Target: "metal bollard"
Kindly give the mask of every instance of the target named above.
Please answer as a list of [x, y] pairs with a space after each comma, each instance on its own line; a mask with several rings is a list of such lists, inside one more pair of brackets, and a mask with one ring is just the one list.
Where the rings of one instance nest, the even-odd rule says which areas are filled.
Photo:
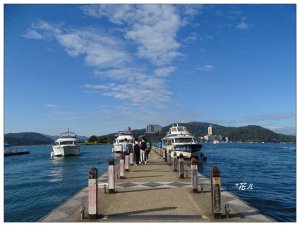
[[120, 163], [119, 168], [120, 172], [119, 177], [122, 179], [124, 179], [124, 157], [123, 153], [121, 153], [120, 158]]
[[184, 177], [184, 162], [183, 155], [182, 152], [179, 156], [179, 176], [182, 180]]
[[226, 218], [229, 218], [230, 217], [230, 213], [231, 209], [228, 203], [225, 203], [224, 207], [225, 211]]
[[168, 150], [164, 149], [164, 156], [165, 162], [167, 162], [168, 154], [167, 156], [167, 151]]
[[129, 171], [129, 156], [127, 152], [125, 155], [125, 171]]
[[177, 171], [177, 154], [178, 153], [174, 152], [173, 157], [173, 171]]
[[167, 152], [167, 159], [168, 165], [171, 165], [172, 163], [171, 155], [170, 152]]
[[88, 190], [88, 212], [90, 219], [96, 219], [98, 215], [98, 170], [95, 168], [91, 168], [89, 171]]
[[176, 171], [177, 167], [176, 169], [176, 162], [177, 156], [176, 152], [174, 152], [172, 160], [173, 171]]
[[129, 157], [129, 161], [130, 165], [133, 165], [133, 161], [134, 157], [133, 156], [133, 152], [130, 152]]
[[108, 189], [109, 193], [114, 193], [115, 191], [115, 172], [114, 174], [115, 170], [114, 159], [109, 159], [108, 172]]
[[193, 192], [196, 193], [198, 192], [198, 169], [197, 171], [198, 162], [196, 158], [192, 158], [191, 161], [191, 179]]
[[220, 218], [222, 217], [221, 210], [221, 197], [220, 178], [220, 172], [218, 168], [217, 167], [213, 167], [211, 170], [211, 193], [212, 207], [212, 211], [215, 218]]
[[85, 219], [84, 218], [85, 212], [84, 214], [85, 209], [83, 205], [81, 205], [80, 212], [81, 220]]

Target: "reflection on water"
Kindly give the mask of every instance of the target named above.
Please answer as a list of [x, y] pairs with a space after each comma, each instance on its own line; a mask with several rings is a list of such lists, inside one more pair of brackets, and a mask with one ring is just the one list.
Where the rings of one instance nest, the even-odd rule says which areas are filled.
[[[28, 155], [8, 157], [4, 159], [4, 221], [23, 222], [29, 222], [36, 221], [64, 202], [80, 190], [87, 186], [89, 169], [93, 167], [97, 168], [100, 176], [107, 171], [108, 160], [111, 158], [117, 159], [120, 154], [112, 154], [112, 145], [88, 145], [86, 146], [81, 146], [81, 152], [80, 156], [73, 156], [50, 158], [51, 146], [36, 146], [26, 147], [31, 153]], [[272, 217], [279, 221], [295, 221], [296, 217], [296, 152], [292, 150], [296, 145], [282, 144], [204, 144], [203, 147], [204, 152], [208, 158], [204, 164], [199, 167], [199, 171], [209, 177], [211, 167], [216, 166], [221, 170], [222, 185], [262, 211], [263, 213]], [[253, 190], [244, 191], [240, 191], [235, 187], [236, 183], [242, 182], [253, 183]]]

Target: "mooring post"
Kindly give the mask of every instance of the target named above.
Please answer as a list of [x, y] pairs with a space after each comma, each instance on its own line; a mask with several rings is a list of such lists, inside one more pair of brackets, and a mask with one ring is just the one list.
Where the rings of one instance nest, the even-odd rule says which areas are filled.
[[119, 175], [120, 179], [124, 179], [124, 171], [125, 169], [124, 164], [125, 166], [124, 161], [124, 155], [125, 154], [121, 153], [120, 158], [120, 163], [119, 167], [120, 173]]
[[197, 167], [198, 169], [198, 163], [197, 159], [193, 157], [191, 160], [191, 179], [193, 192], [196, 193], [198, 192], [198, 172]]
[[115, 170], [114, 159], [110, 158], [112, 159], [109, 159], [108, 170], [108, 189], [109, 193], [114, 193], [115, 191]]
[[125, 154], [125, 171], [129, 171], [129, 156], [127, 152]]
[[182, 152], [179, 156], [179, 176], [182, 180], [184, 177], [184, 160]]
[[211, 172], [211, 193], [212, 207], [212, 211], [215, 219], [216, 218], [220, 218], [222, 217], [221, 208], [221, 195], [220, 176], [220, 172], [218, 168], [216, 167], [212, 167]]
[[172, 163], [170, 151], [167, 151], [167, 159], [168, 165], [171, 165]]
[[85, 209], [83, 205], [81, 205], [80, 212], [80, 216], [82, 221], [84, 219], [85, 213], [84, 214], [85, 210]]
[[89, 171], [88, 190], [88, 212], [90, 219], [97, 219], [98, 213], [98, 170], [95, 168], [91, 168]]
[[173, 171], [177, 171], [177, 154], [175, 151], [173, 154], [173, 159], [172, 157], [173, 163]]
[[133, 157], [133, 152], [131, 149], [129, 156], [129, 161], [130, 165], [133, 165], [134, 155]]
[[168, 160], [168, 158], [167, 149], [164, 149], [164, 157], [166, 163]]

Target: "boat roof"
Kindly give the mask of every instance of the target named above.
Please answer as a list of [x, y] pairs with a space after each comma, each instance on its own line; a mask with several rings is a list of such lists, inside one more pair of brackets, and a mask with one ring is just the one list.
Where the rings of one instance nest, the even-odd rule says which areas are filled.
[[119, 131], [117, 135], [119, 136], [124, 135], [130, 135], [134, 134], [130, 131]]
[[189, 134], [170, 134], [166, 136], [162, 139], [166, 139], [181, 138], [195, 138], [193, 135]]
[[61, 137], [57, 139], [56, 142], [67, 141], [77, 141], [79, 140], [75, 137]]
[[120, 135], [115, 139], [117, 140], [121, 140], [122, 138], [122, 140], [126, 138], [127, 139], [129, 140], [133, 140], [135, 138], [131, 135]]
[[64, 132], [60, 134], [60, 138], [76, 138], [76, 134], [73, 132], [71, 132], [70, 133], [69, 128], [67, 132]]
[[190, 133], [185, 126], [180, 126], [177, 124], [178, 125], [174, 125], [170, 128], [168, 134], [162, 139], [171, 139], [176, 137], [177, 138], [196, 138], [191, 134]]

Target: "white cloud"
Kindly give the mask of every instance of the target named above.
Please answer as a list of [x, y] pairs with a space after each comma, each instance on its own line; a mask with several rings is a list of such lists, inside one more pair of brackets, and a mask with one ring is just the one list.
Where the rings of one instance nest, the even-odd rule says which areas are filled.
[[117, 99], [124, 100], [128, 103], [137, 104], [140, 106], [151, 105], [155, 107], [163, 108], [166, 103], [171, 100], [172, 93], [168, 91], [165, 87], [165, 80], [151, 76], [144, 75], [140, 75], [135, 77], [134, 82], [126, 82], [123, 84], [112, 83], [108, 84], [88, 84], [84, 85], [85, 89], [91, 90], [101, 94], [102, 95], [116, 98]]
[[208, 64], [204, 65], [202, 65], [198, 67], [197, 66], [197, 70], [209, 72], [214, 70], [215, 68], [215, 66]]
[[245, 30], [250, 29], [251, 25], [248, 23], [246, 23], [246, 21], [247, 17], [243, 17], [242, 19], [241, 17], [241, 20], [236, 26], [237, 29], [241, 30]]
[[286, 119], [295, 118], [295, 113], [291, 112], [274, 112], [276, 113], [264, 114], [260, 115], [256, 115], [248, 116], [246, 119], [246, 121], [256, 122], [269, 121], [278, 121]]
[[288, 135], [296, 135], [296, 128], [291, 126], [269, 126], [271, 127], [267, 127], [277, 133]]
[[[121, 46], [122, 41], [116, 37], [105, 34], [95, 30], [81, 29], [70, 29], [64, 28], [58, 25], [52, 24], [42, 20], [38, 20], [36, 23], [32, 24], [30, 29], [31, 33], [36, 33], [41, 35], [41, 36], [51, 40], [53, 39], [57, 41], [65, 50], [70, 56], [75, 57], [81, 55], [85, 55], [85, 61], [88, 65], [98, 67], [113, 67], [117, 66], [124, 65], [130, 61], [130, 57], [122, 45]], [[23, 37], [30, 38], [35, 38], [34, 35], [31, 36], [27, 34]]]
[[45, 36], [35, 30], [31, 29], [27, 29], [23, 35], [22, 36], [26, 38], [33, 39], [41, 39], [39, 40], [45, 39]]
[[168, 76], [176, 70], [176, 67], [172, 66], [168, 67], [162, 67], [155, 70], [154, 74], [157, 76], [166, 77]]
[[176, 39], [176, 34], [180, 27], [184, 25], [183, 22], [184, 17], [193, 16], [199, 12], [200, 7], [197, 5], [190, 5], [178, 7], [174, 5], [147, 5], [144, 4], [140, 5], [91, 5], [80, 7], [86, 15], [92, 16], [97, 18], [104, 17], [108, 19], [111, 22], [118, 25], [122, 25], [122, 30], [126, 39], [133, 41], [138, 44], [137, 49], [137, 56], [143, 59], [149, 60], [153, 65], [160, 66], [168, 64], [177, 57], [182, 56], [179, 50], [181, 44]]
[[241, 22], [238, 24], [236, 26], [237, 29], [245, 30], [250, 28], [249, 24], [246, 23], [242, 21], [243, 22]]
[[55, 104], [45, 104], [46, 107], [51, 108], [59, 108], [59, 106]]
[[[31, 39], [43, 39], [49, 41], [55, 41], [60, 44], [69, 56], [74, 57], [78, 57], [82, 56], [87, 65], [94, 67], [94, 74], [102, 83], [91, 82], [82, 86], [85, 90], [109, 97], [115, 98], [132, 105], [139, 106], [139, 110], [146, 106], [150, 105], [156, 108], [165, 108], [167, 103], [171, 101], [173, 93], [168, 90], [167, 83], [167, 79], [177, 68], [171, 64], [175, 59], [183, 55], [180, 51], [181, 45], [177, 39], [177, 34], [180, 28], [184, 26], [196, 15], [200, 13], [203, 6], [197, 5], [172, 5], [168, 4], [160, 5], [153, 4], [147, 5], [143, 4], [139, 5], [123, 5], [104, 4], [100, 5], [87, 5], [80, 7], [84, 14], [98, 19], [107, 20], [115, 25], [105, 31], [88, 28], [67, 27], [66, 23], [53, 24], [43, 20], [37, 20], [25, 33], [23, 37]], [[151, 67], [148, 67], [147, 63], [150, 63], [156, 67], [151, 72]], [[138, 59], [140, 64], [135, 63], [136, 56]]]

